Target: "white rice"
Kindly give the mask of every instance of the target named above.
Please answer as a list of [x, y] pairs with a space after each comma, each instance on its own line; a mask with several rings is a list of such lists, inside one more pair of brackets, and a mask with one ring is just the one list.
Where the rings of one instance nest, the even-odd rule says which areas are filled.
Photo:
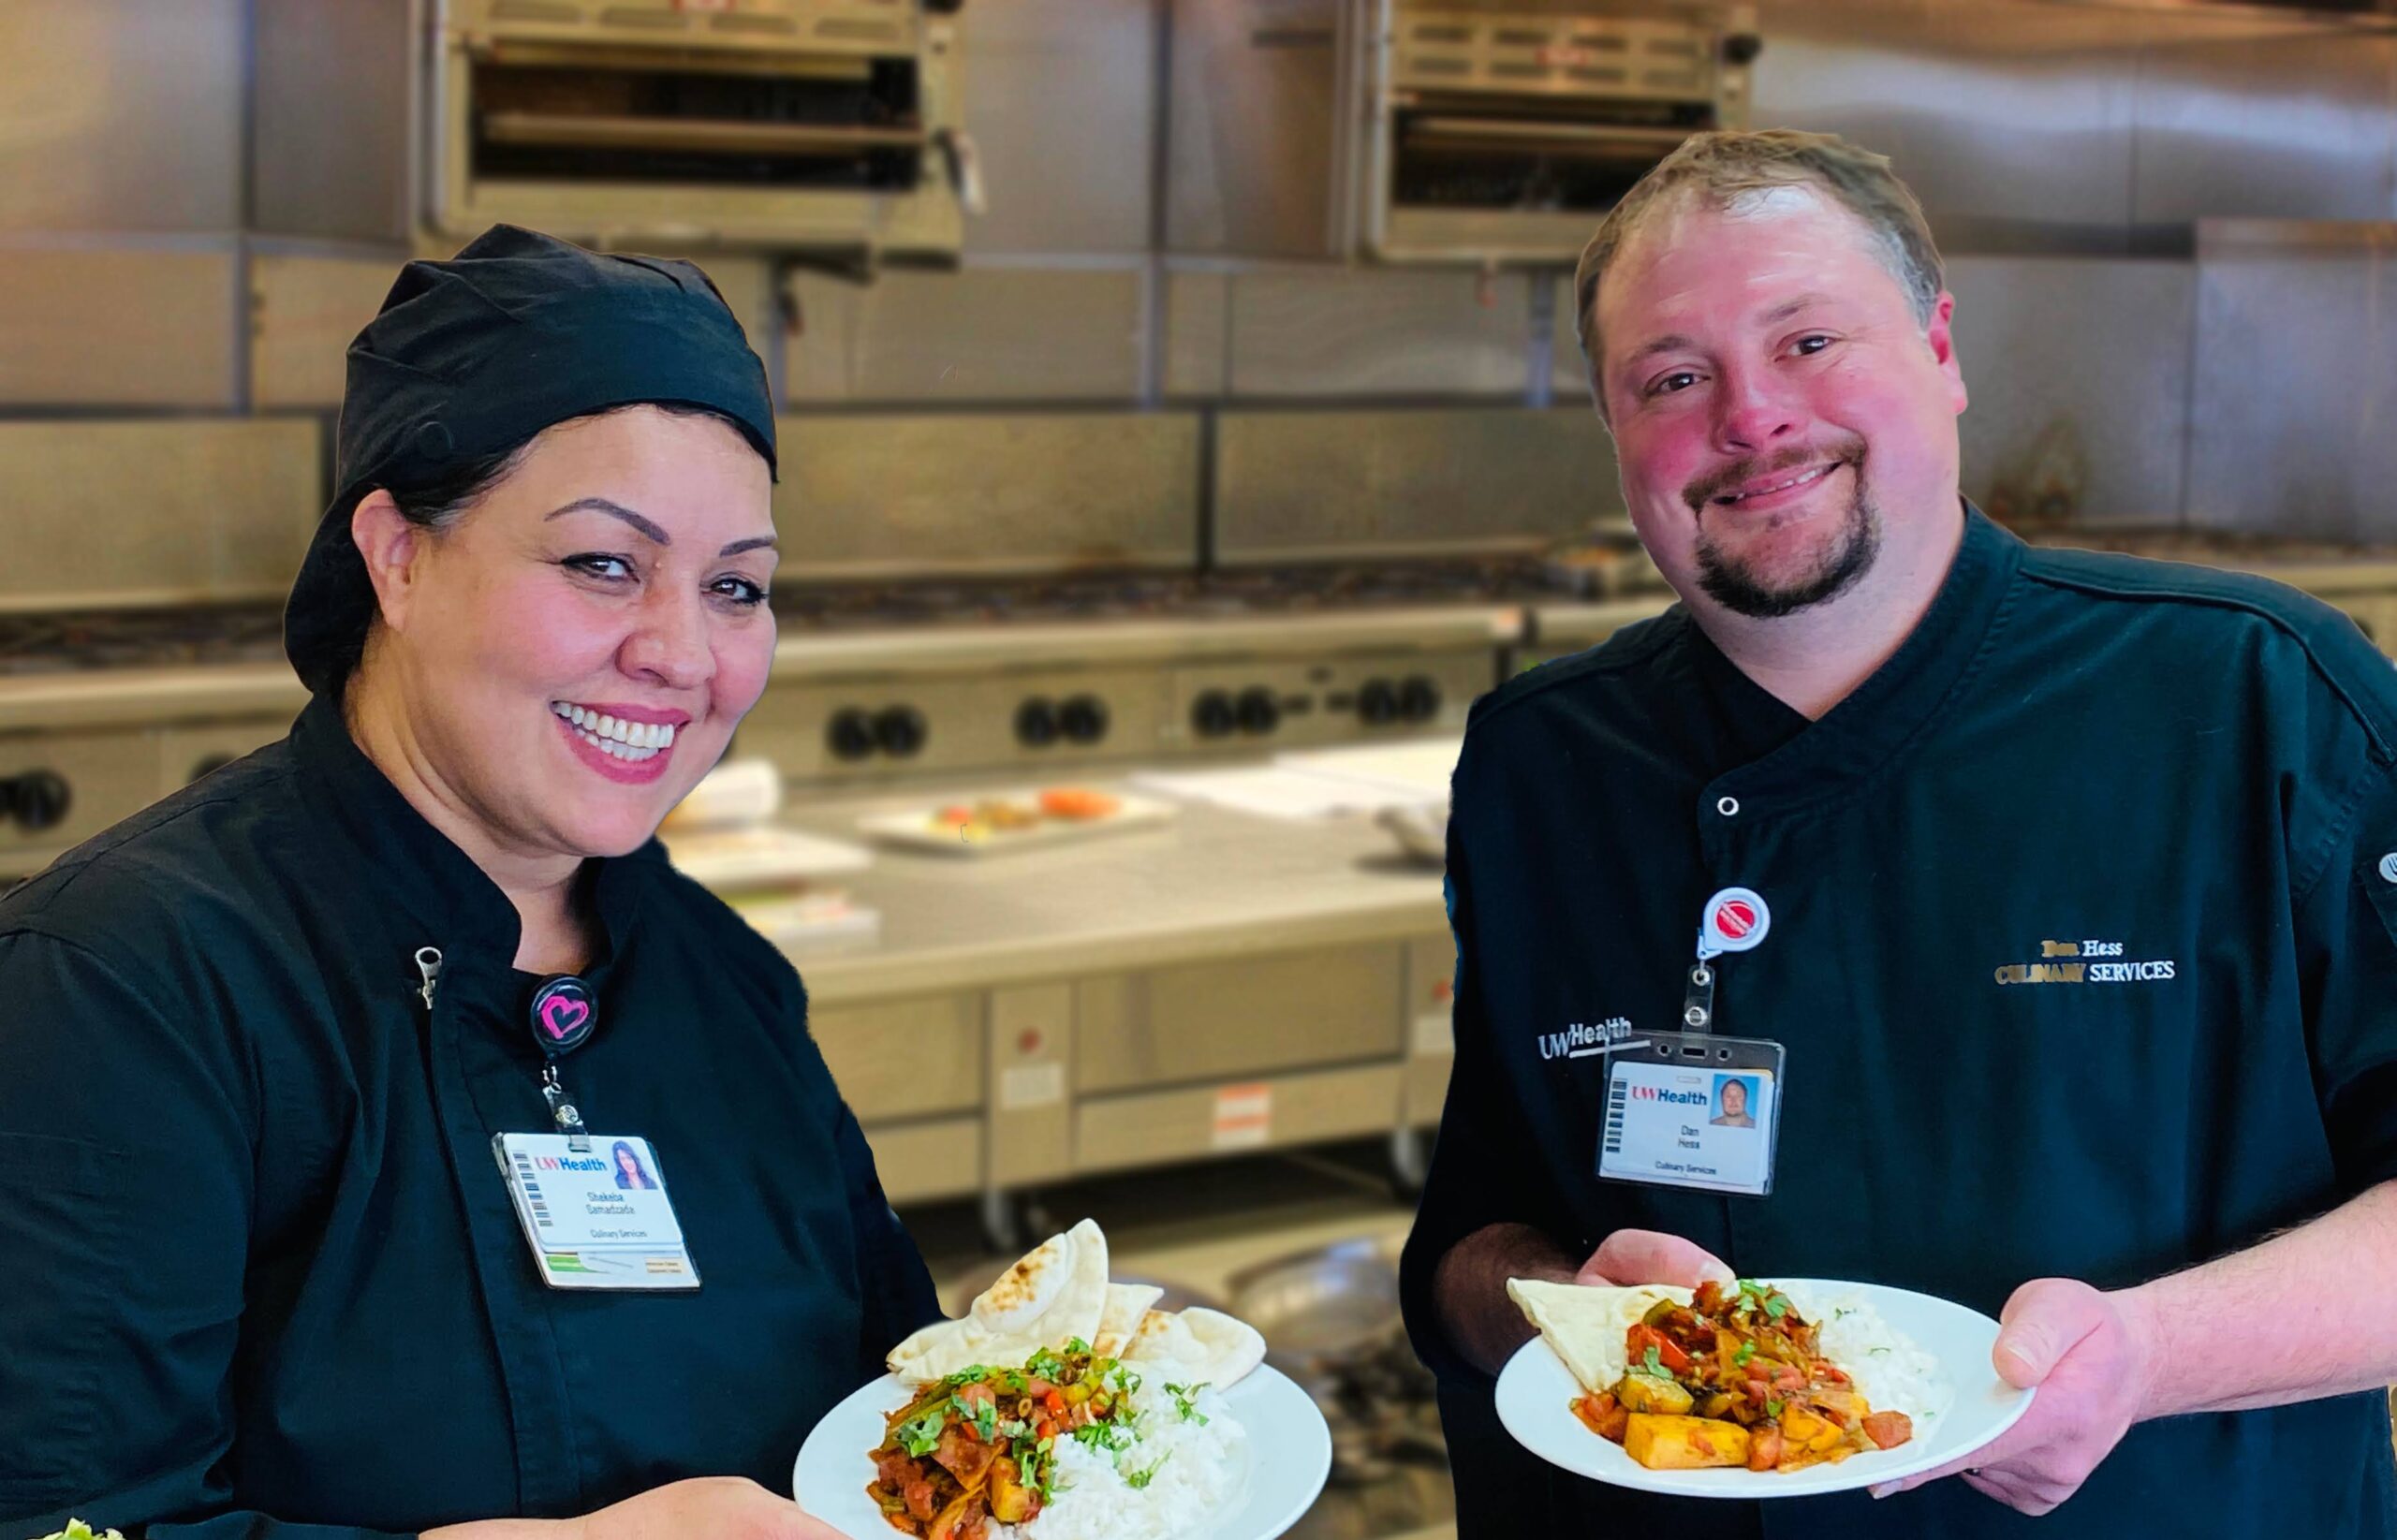
[[[1235, 1507], [1244, 1493], [1249, 1464], [1245, 1432], [1213, 1388], [1201, 1388], [1191, 1403], [1206, 1423], [1184, 1419], [1172, 1397], [1154, 1385], [1132, 1397], [1134, 1443], [1114, 1454], [1065, 1437], [1058, 1440], [1054, 1499], [1034, 1519], [1019, 1526], [992, 1525], [995, 1540], [1169, 1540], [1206, 1532], [1216, 1518]], [[1144, 1488], [1132, 1487], [1125, 1476], [1153, 1471]]]
[[1820, 1297], [1800, 1287], [1786, 1290], [1801, 1313], [1817, 1324], [1821, 1355], [1851, 1374], [1859, 1389], [1874, 1409], [1902, 1412], [1919, 1424], [1937, 1417], [1952, 1405], [1955, 1390], [1934, 1357], [1889, 1324], [1860, 1293], [1850, 1291]]

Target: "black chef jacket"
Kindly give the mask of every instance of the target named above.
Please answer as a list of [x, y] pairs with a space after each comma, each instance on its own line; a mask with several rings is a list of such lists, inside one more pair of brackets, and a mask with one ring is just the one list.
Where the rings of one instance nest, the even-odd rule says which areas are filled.
[[[689, 1295], [551, 1291], [537, 1277], [491, 1149], [498, 1132], [552, 1133], [526, 1017], [534, 978], [512, 969], [519, 918], [497, 887], [419, 815], [351, 741], [333, 704], [319, 698], [287, 738], [117, 827], [0, 901], [0, 1537], [43, 1534], [72, 1514], [162, 1540], [334, 1540], [500, 1516], [575, 1516], [681, 1476], [742, 1474], [785, 1492], [803, 1435], [838, 1400], [877, 1373], [891, 1342], [937, 1313], [922, 1261], [881, 1195], [869, 1151], [807, 1032], [801, 985], [779, 953], [650, 846], [585, 868], [608, 954], [592, 971], [599, 1025], [563, 1072], [594, 1133], [652, 1139], [703, 1287]], [[414, 954], [428, 946], [445, 960], [429, 1012]]]
[[[2138, 1426], [2063, 1509], [2034, 1522], [1953, 1480], [1877, 1503], [1862, 1492], [1756, 1503], [1654, 1499], [1550, 1474], [1494, 1430], [1488, 1386], [1448, 1347], [1431, 1306], [1431, 1273], [1454, 1241], [1496, 1221], [1534, 1225], [1580, 1255], [1625, 1225], [1685, 1235], [1745, 1275], [1851, 1279], [1920, 1289], [1995, 1314], [2018, 1283], [2051, 1274], [2117, 1288], [2243, 1248], [2397, 1175], [2397, 673], [2338, 611], [2258, 578], [2089, 553], [2032, 550], [1971, 509], [1959, 554], [1930, 610], [1895, 654], [1849, 697], [1812, 724], [1731, 666], [1680, 608], [1511, 682], [1475, 706], [1455, 781], [1448, 866], [1457, 949], [1454, 1079], [1403, 1274], [1413, 1340], [1445, 1383], [1466, 1536], [1531, 1532], [1549, 1503], [1563, 1532], [1787, 1537], [2394, 1536], [2390, 1418], [2378, 1394]], [[1728, 886], [1756, 888], [1772, 911], [1762, 945], [1718, 960], [1717, 1031], [1781, 1040], [1788, 1055], [1775, 1188], [1767, 1198], [1599, 1181], [1594, 1175], [1605, 1056], [1566, 1057], [1572, 1024], [1675, 1028], [1705, 900]], [[2390, 1279], [2321, 1279], [2318, 1286], [2388, 1289]]]

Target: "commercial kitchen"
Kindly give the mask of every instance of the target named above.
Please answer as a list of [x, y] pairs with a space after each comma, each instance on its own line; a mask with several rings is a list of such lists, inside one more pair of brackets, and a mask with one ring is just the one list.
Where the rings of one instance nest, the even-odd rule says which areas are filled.
[[[1688, 132], [1739, 125], [1840, 131], [1894, 157], [1948, 257], [1972, 406], [1962, 420], [1965, 491], [2024, 536], [2266, 571], [2321, 595], [2397, 646], [2397, 7], [2004, 0], [14, 0], [0, 36], [0, 883], [286, 732], [305, 694], [281, 655], [281, 601], [328, 493], [343, 351], [410, 255], [445, 256], [495, 220], [704, 264], [766, 361], [782, 437], [775, 667], [713, 801], [666, 831], [669, 849], [786, 948], [809, 985], [814, 1032], [955, 1309], [997, 1259], [1088, 1212], [1118, 1238], [1119, 1270], [1244, 1313], [1333, 1417], [1333, 1485], [1298, 1533], [1327, 1538], [1448, 1533], [1439, 1423], [1397, 1327], [1393, 1263], [1448, 1078], [1449, 966], [1437, 843], [1447, 779], [1471, 701], [1520, 668], [1590, 646], [1671, 601], [1631, 535], [1573, 331], [1570, 264], [1603, 210]], [[1143, 814], [1082, 838], [943, 840], [940, 814], [1055, 788], [1095, 788]]]

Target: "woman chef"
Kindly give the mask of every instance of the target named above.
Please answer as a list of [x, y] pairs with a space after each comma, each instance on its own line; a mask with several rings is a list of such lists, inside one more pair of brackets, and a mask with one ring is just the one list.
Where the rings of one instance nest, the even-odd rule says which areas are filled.
[[[308, 1540], [439, 1531], [447, 1540], [829, 1535], [758, 1483], [783, 1484], [808, 1429], [936, 1308], [920, 1257], [883, 1198], [868, 1149], [809, 1036], [801, 984], [774, 949], [666, 862], [651, 836], [761, 695], [772, 654], [774, 424], [760, 365], [713, 285], [687, 263], [603, 256], [502, 226], [446, 262], [411, 262], [349, 355], [334, 497], [289, 599], [286, 646], [313, 698], [288, 737], [118, 826], [0, 900], [0, 1540], [47, 1533], [71, 1514], [161, 1540]], [[627, 1140], [656, 1187], [619, 1190], [608, 1155]]]

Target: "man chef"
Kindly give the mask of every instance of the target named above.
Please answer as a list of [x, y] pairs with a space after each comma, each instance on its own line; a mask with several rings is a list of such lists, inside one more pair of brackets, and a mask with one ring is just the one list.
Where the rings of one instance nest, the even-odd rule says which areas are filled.
[[[1650, 172], [1598, 227], [1575, 279], [1581, 337], [1636, 528], [1682, 602], [1590, 651], [1532, 671], [1476, 703], [1456, 774], [1448, 881], [1457, 946], [1455, 1078], [1404, 1271], [1408, 1327], [1443, 1384], [1464, 1533], [1668, 1532], [1679, 1536], [2397, 1535], [2385, 1386], [2397, 1356], [2397, 673], [2339, 612], [2255, 577], [2026, 546], [1959, 497], [1956, 419], [1966, 401], [1939, 259], [1918, 204], [1881, 157], [1819, 134], [1699, 134]], [[1651, 1497], [1552, 1474], [1494, 1432], [1491, 1378], [1531, 1331], [1505, 1296], [1507, 1278], [1684, 1283], [1733, 1274], [1899, 1284], [2000, 1315], [1996, 1372], [2038, 1393], [2014, 1430], [1948, 1468], [1872, 1490], [1752, 1503]], [[1725, 1071], [1751, 1079], [1753, 1132], [1714, 1130], [1706, 1085]]]

